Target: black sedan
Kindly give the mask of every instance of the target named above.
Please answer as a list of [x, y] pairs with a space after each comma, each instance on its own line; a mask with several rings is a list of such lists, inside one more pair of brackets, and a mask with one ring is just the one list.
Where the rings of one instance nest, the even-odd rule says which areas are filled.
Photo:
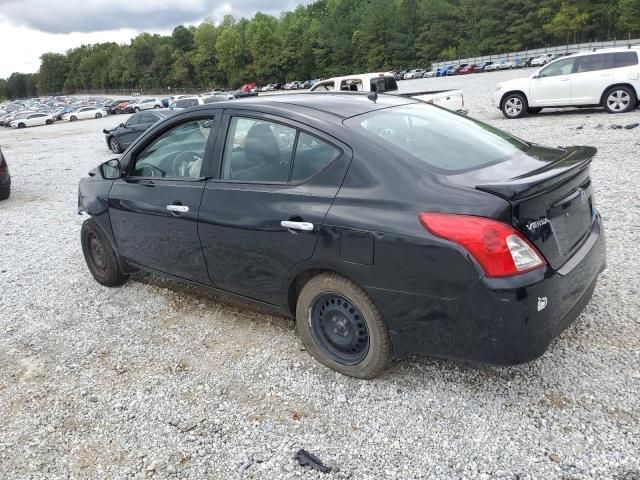
[[9, 198], [11, 190], [11, 179], [7, 163], [0, 148], [0, 200], [4, 200]]
[[156, 110], [137, 113], [131, 116], [127, 121], [112, 129], [104, 129], [103, 131], [107, 145], [114, 153], [119, 154], [121, 153], [151, 126], [157, 122], [167, 117], [173, 113], [169, 110], [155, 109]]
[[90, 215], [81, 228], [82, 247], [90, 272], [102, 285], [117, 286], [139, 268], [247, 300], [297, 319], [297, 330], [308, 352], [322, 363], [346, 375], [369, 379], [383, 372], [390, 360], [418, 353], [497, 364], [512, 364], [534, 360], [578, 316], [592, 296], [598, 275], [605, 268], [605, 241], [601, 219], [594, 205], [589, 164], [597, 151], [589, 147], [550, 148], [531, 144], [479, 122], [409, 98], [379, 94], [308, 94], [263, 97], [194, 107], [167, 118], [142, 135], [120, 160], [114, 159], [93, 170], [79, 185], [79, 211]]

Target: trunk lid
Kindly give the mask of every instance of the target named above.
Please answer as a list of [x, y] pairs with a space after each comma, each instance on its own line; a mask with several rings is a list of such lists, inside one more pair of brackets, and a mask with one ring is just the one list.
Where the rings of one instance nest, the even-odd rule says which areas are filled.
[[555, 149], [533, 146], [526, 153], [481, 169], [449, 177], [450, 181], [500, 196], [511, 203], [512, 225], [526, 236], [542, 253], [552, 268], [558, 269], [569, 259], [587, 238], [595, 217], [593, 194], [590, 176], [590, 163], [597, 150], [591, 147], [572, 147]]

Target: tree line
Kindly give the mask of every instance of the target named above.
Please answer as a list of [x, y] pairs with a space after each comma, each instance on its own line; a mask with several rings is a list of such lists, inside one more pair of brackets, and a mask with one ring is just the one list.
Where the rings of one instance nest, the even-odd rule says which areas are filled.
[[208, 19], [196, 26], [177, 26], [169, 36], [141, 32], [128, 44], [104, 43], [85, 45], [69, 50], [65, 54], [43, 53], [38, 74], [13, 73], [7, 80], [0, 80], [0, 97], [12, 98], [90, 90], [125, 88], [168, 91], [168, 88], [212, 88], [235, 87], [246, 82], [268, 83], [277, 81], [326, 77], [357, 72], [426, 67], [433, 61], [544, 47], [559, 44], [632, 38], [640, 32], [640, 0], [320, 0], [283, 13], [279, 18], [257, 12], [252, 19], [226, 17], [218, 25]]

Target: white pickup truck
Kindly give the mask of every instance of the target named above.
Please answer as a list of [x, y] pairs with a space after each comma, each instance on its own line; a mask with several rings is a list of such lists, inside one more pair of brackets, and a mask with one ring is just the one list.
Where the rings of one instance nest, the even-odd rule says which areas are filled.
[[353, 75], [333, 78], [321, 81], [315, 84], [310, 90], [312, 92], [342, 92], [346, 91], [361, 92], [371, 92], [391, 94], [414, 98], [429, 103], [460, 113], [466, 114], [468, 112], [464, 108], [464, 99], [462, 90], [448, 90], [402, 93], [399, 92], [397, 83], [393, 75], [389, 73], [365, 73], [367, 74]]

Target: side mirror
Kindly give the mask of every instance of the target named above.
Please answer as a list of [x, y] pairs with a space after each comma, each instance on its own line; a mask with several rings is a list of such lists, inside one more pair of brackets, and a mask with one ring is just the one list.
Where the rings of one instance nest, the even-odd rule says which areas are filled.
[[530, 77], [533, 79], [541, 78], [539, 77], [541, 76], [537, 73], [534, 74]]
[[125, 124], [124, 123], [120, 123], [119, 126], [119, 127], [124, 128], [125, 128]]
[[103, 179], [108, 180], [115, 180], [121, 178], [122, 175], [121, 170], [121, 165], [119, 159], [115, 158], [100, 165], [99, 170]]

